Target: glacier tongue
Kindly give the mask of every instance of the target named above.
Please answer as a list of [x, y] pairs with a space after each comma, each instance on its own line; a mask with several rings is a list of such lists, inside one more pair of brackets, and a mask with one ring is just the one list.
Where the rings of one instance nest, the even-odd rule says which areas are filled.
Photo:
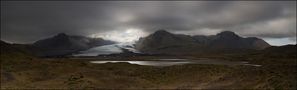
[[121, 53], [123, 52], [121, 48], [123, 48], [135, 53], [139, 53], [138, 51], [134, 49], [134, 45], [133, 47], [134, 42], [126, 42], [124, 43], [120, 43], [108, 45], [100, 46], [92, 48], [89, 49], [84, 51], [81, 51], [77, 54], [72, 55], [75, 56], [94, 56], [101, 55], [112, 54]]

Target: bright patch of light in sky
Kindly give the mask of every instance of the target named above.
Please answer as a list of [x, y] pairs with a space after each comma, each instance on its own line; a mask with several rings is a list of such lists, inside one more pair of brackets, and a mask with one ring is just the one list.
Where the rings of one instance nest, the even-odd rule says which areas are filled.
[[276, 46], [280, 46], [290, 44], [296, 44], [296, 37], [294, 38], [262, 38], [271, 45]]
[[133, 28], [128, 28], [130, 29], [122, 30], [115, 30], [104, 33], [99, 33], [91, 35], [91, 37], [98, 37], [109, 40], [120, 42], [130, 42], [137, 41], [140, 37], [144, 37], [146, 34], [146, 33], [142, 31], [144, 30]]
[[120, 11], [116, 12], [116, 14], [114, 16], [116, 20], [117, 21], [121, 23], [124, 23], [129, 22], [135, 19], [135, 15], [134, 17], [131, 13], [123, 11]]

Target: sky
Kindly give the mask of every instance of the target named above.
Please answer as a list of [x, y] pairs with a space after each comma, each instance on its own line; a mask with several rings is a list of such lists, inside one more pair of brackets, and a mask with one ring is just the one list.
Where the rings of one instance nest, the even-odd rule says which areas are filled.
[[122, 42], [137, 40], [139, 37], [143, 37], [160, 29], [165, 29], [170, 32], [175, 33], [194, 35], [214, 35], [222, 31], [233, 31], [243, 37], [257, 37], [263, 39], [272, 45], [277, 45], [296, 44], [296, 1], [23, 1], [1, 1], [1, 40], [16, 43], [32, 43], [38, 40], [53, 36], [59, 33], [64, 33], [72, 35], [81, 35], [93, 37], [101, 37]]

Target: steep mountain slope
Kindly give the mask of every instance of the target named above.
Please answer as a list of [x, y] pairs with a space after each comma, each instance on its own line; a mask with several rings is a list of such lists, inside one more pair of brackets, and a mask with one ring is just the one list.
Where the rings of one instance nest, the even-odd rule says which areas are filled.
[[238, 50], [249, 49], [256, 50], [260, 50], [271, 46], [263, 40], [255, 37], [251, 37], [245, 38], [239, 36], [233, 32], [229, 31], [225, 31], [217, 34], [217, 35], [206, 36], [200, 35], [193, 36], [177, 34], [173, 34], [168, 32], [164, 30], [159, 30], [154, 33], [144, 38], [140, 38], [140, 40], [135, 44], [135, 48], [140, 51], [144, 53], [167, 53], [184, 54], [202, 52], [214, 51], [225, 50], [234, 50], [234, 51]]
[[74, 36], [66, 35], [65, 33], [61, 33], [53, 37], [37, 41], [32, 45], [38, 48], [43, 51], [38, 55], [41, 56], [54, 56], [65, 55], [80, 51], [89, 49], [90, 48], [103, 45], [113, 44], [116, 42], [100, 39], [102, 38], [92, 38], [81, 36]]
[[136, 49], [141, 51], [142, 52], [154, 52], [162, 49], [164, 50], [168, 48], [170, 48], [172, 51], [175, 47], [176, 48], [183, 46], [186, 46], [191, 44], [195, 44], [195, 40], [189, 36], [185, 35], [176, 35], [168, 32], [164, 30], [160, 30], [152, 34], [147, 37], [143, 38], [139, 38], [141, 39], [135, 44], [135, 47]]

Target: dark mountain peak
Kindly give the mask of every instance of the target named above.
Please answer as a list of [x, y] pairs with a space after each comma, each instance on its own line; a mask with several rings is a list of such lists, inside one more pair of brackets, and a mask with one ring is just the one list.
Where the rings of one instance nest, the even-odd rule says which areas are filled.
[[163, 29], [159, 29], [161, 30], [157, 30], [154, 34], [163, 35], [167, 34], [171, 34], [171, 33]]
[[48, 40], [52, 39], [54, 42], [59, 43], [63, 43], [70, 42], [70, 38], [72, 37], [64, 33], [60, 33], [56, 35], [51, 38], [47, 38]]
[[218, 35], [236, 35], [234, 32], [230, 31], [223, 31], [217, 34]]
[[217, 36], [225, 37], [229, 37], [238, 38], [241, 36], [239, 36], [235, 33], [231, 31], [225, 31], [218, 33]]
[[103, 45], [114, 44], [114, 42], [97, 38], [91, 38], [83, 36], [75, 35], [68, 35], [64, 33], [60, 33], [52, 37], [41, 40], [36, 41], [33, 45], [38, 48], [42, 49], [44, 51], [38, 56], [51, 56], [66, 55], [79, 51], [86, 50], [90, 48]]
[[55, 36], [56, 37], [68, 37], [68, 35], [64, 33], [60, 33]]
[[171, 33], [163, 29], [159, 29], [161, 30], [158, 30], [149, 36], [156, 39], [161, 39], [167, 37], [174, 37], [174, 34]]

